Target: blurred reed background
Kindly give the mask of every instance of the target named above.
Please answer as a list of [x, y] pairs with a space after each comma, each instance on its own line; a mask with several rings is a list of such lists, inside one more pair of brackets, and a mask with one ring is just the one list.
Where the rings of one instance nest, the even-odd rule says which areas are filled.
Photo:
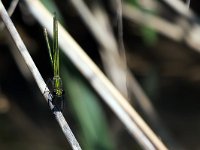
[[[169, 149], [200, 149], [199, 139], [200, 135], [200, 123], [199, 119], [200, 115], [200, 43], [199, 4], [197, 0], [190, 0], [189, 10], [187, 5], [189, 1], [169, 0], [125, 0], [121, 2], [120, 0], [70, 0], [66, 1], [40, 0], [51, 13], [56, 12], [58, 19], [65, 28], [90, 57], [129, 101], [152, 129], [163, 141]], [[12, 41], [9, 34], [0, 21], [0, 150], [9, 150], [13, 149], [18, 150], [55, 150], [70, 149], [70, 148], [64, 136], [52, 115], [28, 69]], [[101, 101], [101, 97], [96, 92], [68, 58], [61, 53], [61, 71], [65, 92], [65, 107], [64, 114], [69, 124], [83, 149], [88, 150], [119, 150], [142, 149], [136, 141], [128, 132], [121, 122], [105, 103]], [[23, 0], [19, 0], [19, 2], [11, 17], [18, 31], [43, 77], [47, 82], [52, 76], [52, 70], [45, 41], [43, 34], [43, 28], [33, 16], [26, 4]], [[2, 0], [5, 7], [9, 10], [11, 4], [17, 0]]]

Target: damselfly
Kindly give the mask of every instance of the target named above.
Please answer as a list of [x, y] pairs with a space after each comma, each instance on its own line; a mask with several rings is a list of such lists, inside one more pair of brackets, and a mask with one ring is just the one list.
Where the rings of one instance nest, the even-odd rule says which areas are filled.
[[59, 55], [58, 38], [58, 22], [56, 17], [54, 14], [53, 21], [53, 48], [50, 47], [47, 31], [48, 30], [44, 29], [44, 33], [47, 45], [48, 51], [49, 51], [49, 55], [51, 62], [51, 63], [53, 70], [52, 88], [52, 102], [54, 106], [55, 104], [55, 109], [58, 110], [63, 110], [64, 100], [64, 92], [62, 86], [62, 81], [60, 77], [60, 69]]

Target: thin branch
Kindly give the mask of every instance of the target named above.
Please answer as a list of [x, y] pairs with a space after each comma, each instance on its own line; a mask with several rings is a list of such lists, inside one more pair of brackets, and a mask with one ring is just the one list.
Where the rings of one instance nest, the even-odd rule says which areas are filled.
[[[16, 8], [18, 3], [19, 3], [19, 0], [12, 0], [12, 1], [7, 11], [10, 17], [11, 17], [14, 12]], [[4, 29], [4, 24], [0, 22], [0, 31]]]
[[9, 8], [7, 12], [8, 12], [9, 16], [11, 16], [14, 12], [16, 8], [18, 3], [19, 3], [19, 0], [12, 0], [12, 3], [11, 3]]
[[[144, 149], [160, 149], [164, 150], [168, 148], [164, 145], [161, 141], [143, 120], [135, 110], [110, 82], [103, 74], [100, 70], [92, 61], [86, 54], [83, 50], [59, 23], [59, 45], [63, 51], [79, 70], [86, 78], [93, 87], [99, 94], [102, 98], [114, 112], [127, 128], [131, 135], [135, 137], [135, 138]], [[43, 26], [47, 28], [52, 37], [53, 32], [51, 27], [49, 23], [52, 17], [52, 16], [42, 4], [37, 0], [25, 0], [31, 12], [34, 16]]]
[[0, 2], [0, 15], [7, 28], [11, 35], [19, 51], [24, 59], [34, 78], [36, 82], [40, 89], [41, 93], [45, 93], [43, 94], [51, 109], [63, 132], [70, 144], [73, 150], [81, 150], [79, 144], [74, 136], [63, 115], [60, 111], [53, 111], [55, 106], [52, 103], [52, 97], [50, 94], [50, 92], [41, 75], [31, 57], [21, 38], [18, 33], [8, 14], [3, 5], [1, 1]]

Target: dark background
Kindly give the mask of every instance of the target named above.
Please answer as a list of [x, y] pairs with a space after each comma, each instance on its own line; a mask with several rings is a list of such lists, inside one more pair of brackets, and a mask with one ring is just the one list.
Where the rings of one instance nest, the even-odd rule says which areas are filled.
[[[200, 125], [199, 119], [200, 115], [200, 57], [199, 52], [191, 48], [183, 41], [177, 42], [164, 36], [153, 30], [147, 30], [149, 34], [144, 34], [146, 28], [125, 18], [123, 20], [123, 27], [124, 41], [128, 66], [132, 72], [136, 77], [153, 104], [160, 117], [160, 122], [168, 132], [169, 136], [157, 135], [162, 137], [163, 141], [170, 145], [171, 149], [177, 148], [184, 149], [199, 149]], [[5, 150], [30, 150], [34, 149], [43, 150], [58, 150], [70, 148], [65, 138], [47, 105], [31, 75], [14, 45], [8, 32], [5, 28], [0, 31], [0, 149]], [[98, 142], [94, 140], [84, 141], [83, 130], [88, 130], [80, 124], [76, 111], [80, 108], [74, 108], [73, 102], [69, 102], [70, 97], [68, 93], [68, 89], [65, 89], [66, 93], [66, 98], [64, 114], [70, 126], [83, 147], [87, 148], [84, 143], [90, 143], [90, 148], [101, 149], [118, 149], [122, 150], [135, 149], [141, 149], [137, 143], [129, 134], [122, 124], [113, 113], [108, 106], [103, 103], [100, 98], [90, 86], [86, 80], [76, 69], [70, 61], [66, 58], [62, 58], [62, 63], [68, 66], [69, 76], [75, 76], [76, 81], [81, 84], [83, 83], [92, 95], [88, 94], [92, 100], [93, 96], [99, 101], [97, 105], [102, 110], [107, 126], [105, 127], [110, 140], [104, 147], [100, 138]], [[42, 28], [30, 13], [23, 1], [20, 2], [11, 18], [22, 38], [39, 70], [45, 80], [52, 78], [52, 70], [46, 46]], [[64, 19], [64, 26], [71, 35], [80, 45], [95, 63], [104, 71], [101, 58], [99, 52], [99, 44], [87, 28], [74, 8], [68, 1], [54, 1], [55, 6], [59, 9]], [[164, 3], [160, 2], [163, 7], [162, 13], [158, 12], [158, 16], [174, 23], [182, 16], [175, 12]], [[116, 13], [113, 9], [109, 1], [103, 0], [101, 2], [107, 13], [117, 39]], [[141, 115], [153, 129], [157, 133], [161, 133], [160, 129], [153, 126], [138, 104], [130, 101]], [[198, 1], [192, 0], [190, 8], [199, 16], [199, 5]], [[9, 7], [10, 1], [3, 0], [5, 7]], [[91, 0], [85, 2], [92, 7]], [[193, 22], [198, 22], [198, 19]]]

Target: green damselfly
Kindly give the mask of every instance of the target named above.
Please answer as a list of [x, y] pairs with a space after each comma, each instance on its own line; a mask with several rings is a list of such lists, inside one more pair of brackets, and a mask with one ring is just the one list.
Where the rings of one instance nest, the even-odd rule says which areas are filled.
[[51, 63], [53, 70], [52, 88], [52, 103], [55, 107], [55, 110], [59, 111], [60, 109], [61, 111], [63, 110], [64, 100], [64, 91], [62, 87], [62, 81], [60, 77], [60, 69], [59, 54], [58, 39], [58, 22], [56, 17], [54, 14], [53, 21], [53, 48], [51, 48], [48, 37], [47, 31], [44, 27], [44, 32], [45, 38], [47, 45], [48, 50]]

